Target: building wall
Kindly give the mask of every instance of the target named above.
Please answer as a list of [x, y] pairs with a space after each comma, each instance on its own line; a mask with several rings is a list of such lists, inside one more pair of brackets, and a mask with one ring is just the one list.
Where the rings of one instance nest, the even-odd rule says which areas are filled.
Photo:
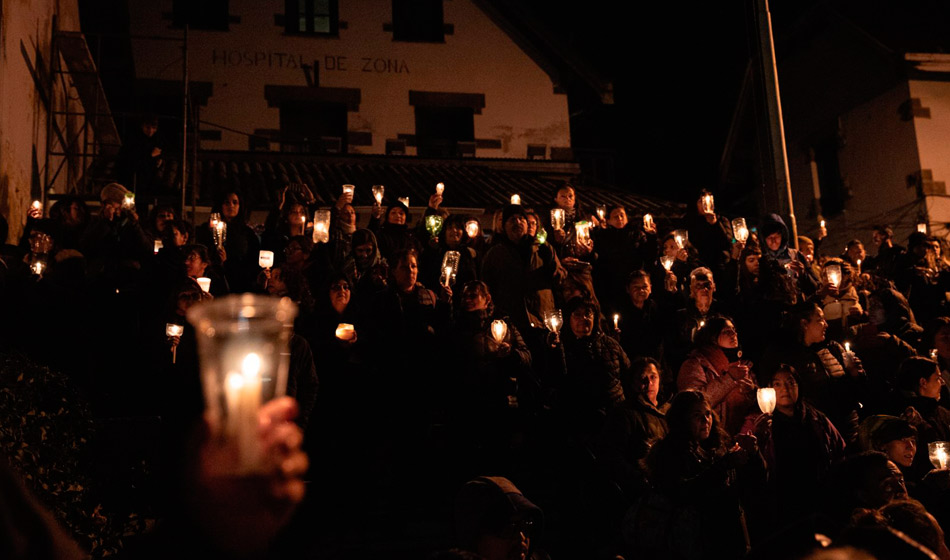
[[[279, 127], [279, 108], [269, 107], [264, 96], [265, 85], [306, 86], [305, 76], [300, 64], [314, 64], [318, 69], [320, 87], [360, 88], [361, 100], [358, 112], [348, 112], [348, 131], [372, 132], [372, 146], [349, 146], [349, 153], [385, 153], [385, 140], [415, 132], [415, 111], [409, 104], [409, 90], [485, 94], [485, 107], [474, 119], [476, 138], [500, 141], [500, 148], [478, 148], [477, 157], [525, 158], [528, 144], [544, 144], [550, 147], [570, 147], [567, 95], [555, 93], [551, 79], [470, 0], [444, 1], [445, 23], [454, 25], [454, 33], [445, 37], [445, 43], [393, 42], [392, 33], [382, 27], [392, 21], [390, 0], [362, 0], [358, 2], [339, 2], [339, 20], [347, 22], [337, 38], [305, 37], [285, 34], [283, 27], [275, 24], [275, 16], [284, 10], [284, 0], [231, 0], [230, 16], [240, 18], [240, 23], [231, 23], [229, 31], [189, 31], [188, 56], [191, 80], [213, 82], [213, 95], [202, 109], [202, 119], [246, 133]], [[145, 40], [132, 41], [137, 77], [175, 81], [181, 79], [180, 43]], [[182, 33], [161, 15], [171, 11], [171, 0], [130, 2], [132, 33], [179, 37]], [[248, 150], [248, 139], [244, 134], [222, 131], [220, 140], [202, 140], [203, 149]]]
[[[0, 213], [6, 217], [10, 226], [9, 240], [16, 241], [21, 233], [31, 199], [39, 196], [45, 172], [47, 127], [47, 110], [44, 101], [49, 75], [53, 14], [58, 15], [58, 25], [61, 30], [79, 30], [78, 3], [74, 0], [33, 0], [29, 2], [0, 0]], [[68, 96], [62, 87], [55, 87], [54, 92], [54, 105], [59, 111], [66, 107]], [[74, 119], [68, 126], [63, 120], [64, 130], [75, 130], [76, 123]], [[65, 170], [60, 185], [61, 190], [67, 188]]]
[[933, 81], [911, 80], [910, 85], [910, 97], [920, 101], [915, 110], [914, 122], [920, 159], [919, 168], [930, 172], [924, 184], [927, 196], [927, 211], [931, 233], [947, 237], [950, 220], [950, 200], [947, 196], [947, 186], [950, 182], [950, 83], [941, 81]]

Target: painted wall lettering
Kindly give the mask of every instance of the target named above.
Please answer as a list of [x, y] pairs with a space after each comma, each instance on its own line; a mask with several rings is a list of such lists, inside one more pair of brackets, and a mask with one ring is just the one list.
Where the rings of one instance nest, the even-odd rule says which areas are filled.
[[[269, 51], [257, 51], [220, 49], [213, 49], [211, 53], [212, 65], [234, 67], [260, 67], [298, 69], [305, 65], [309, 59], [305, 59], [304, 54]], [[313, 61], [325, 71], [340, 72], [358, 71], [371, 73], [406, 74], [410, 73], [408, 62], [402, 59], [392, 59], [381, 57], [360, 57], [360, 64], [351, 64], [347, 56], [327, 54]]]

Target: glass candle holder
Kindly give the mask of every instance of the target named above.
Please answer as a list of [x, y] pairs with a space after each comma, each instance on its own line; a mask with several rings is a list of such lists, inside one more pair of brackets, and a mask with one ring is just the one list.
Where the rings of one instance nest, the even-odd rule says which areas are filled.
[[466, 222], [465, 227], [465, 231], [469, 238], [474, 238], [478, 236], [480, 232], [480, 226], [478, 220], [473, 219]]
[[702, 196], [701, 201], [702, 209], [705, 214], [714, 214], [715, 210], [714, 202], [714, 198], [712, 194], [707, 193]]
[[212, 235], [217, 248], [222, 248], [226, 240], [227, 228], [227, 224], [223, 221], [219, 220], [212, 223]]
[[31, 252], [34, 255], [47, 255], [52, 249], [53, 245], [53, 241], [52, 237], [45, 233], [38, 231], [31, 232], [29, 240]]
[[539, 226], [538, 230], [535, 237], [539, 244], [545, 244], [548, 237], [548, 233], [544, 228]]
[[457, 251], [446, 251], [446, 252], [443, 258], [441, 270], [440, 283], [445, 286], [450, 287], [454, 285], [458, 268], [460, 257], [460, 253]]
[[401, 197], [397, 198], [397, 200], [404, 205], [407, 209], [410, 208], [410, 201], [409, 197]]
[[739, 217], [732, 220], [732, 222], [734, 237], [739, 243], [744, 243], [748, 240], [749, 232], [746, 222], [744, 218]]
[[44, 255], [31, 255], [30, 264], [30, 269], [32, 274], [36, 276], [42, 277], [45, 272], [47, 268], [47, 260]]
[[228, 296], [215, 301], [196, 305], [189, 309], [187, 317], [196, 329], [202, 386], [213, 437], [229, 455], [229, 465], [235, 474], [248, 474], [260, 472], [262, 461], [258, 431], [259, 411], [262, 404], [285, 394], [287, 382], [290, 338], [298, 307], [288, 298], [276, 298], [251, 294]]
[[373, 196], [376, 201], [376, 204], [381, 205], [383, 200], [385, 189], [384, 185], [373, 185], [372, 190]]
[[759, 408], [765, 414], [772, 414], [776, 406], [776, 393], [774, 388], [759, 388], [756, 395]]
[[440, 182], [438, 184], [437, 182], [435, 189], [435, 193], [440, 196], [443, 194], [445, 187], [444, 183]]
[[425, 220], [426, 228], [432, 238], [436, 238], [441, 231], [444, 223], [443, 217], [437, 214], [432, 214], [427, 216]]
[[545, 312], [543, 319], [546, 327], [553, 333], [559, 333], [560, 330], [563, 324], [562, 313], [560, 309], [556, 309]]
[[335, 334], [336, 338], [344, 341], [348, 341], [352, 340], [355, 336], [355, 330], [353, 325], [345, 323], [340, 323], [336, 329]]
[[274, 262], [274, 254], [272, 251], [264, 250], [259, 251], [259, 266], [265, 269], [269, 269], [273, 266]]
[[494, 339], [499, 344], [503, 342], [507, 334], [508, 327], [505, 321], [501, 320], [494, 320], [491, 324], [491, 332]]
[[512, 194], [510, 198], [510, 204], [515, 205], [521, 205], [521, 198], [519, 194]]
[[605, 221], [607, 217], [607, 209], [606, 205], [598, 205], [596, 208], [596, 213], [600, 221]]
[[643, 215], [643, 226], [645, 230], [651, 230], [655, 229], [655, 223], [652, 215], [648, 213]]
[[330, 219], [331, 215], [330, 210], [317, 210], [314, 215], [314, 220], [313, 239], [314, 243], [327, 243], [329, 240], [329, 235]]
[[121, 205], [124, 210], [130, 210], [135, 208], [135, 197], [134, 193], [126, 193], [124, 197]]
[[825, 267], [825, 274], [827, 279], [829, 283], [837, 289], [840, 285], [842, 277], [842, 271], [840, 266], [836, 264], [830, 264]]
[[937, 441], [928, 443], [929, 458], [932, 464], [938, 469], [946, 469], [948, 466], [948, 460], [950, 460], [950, 442], [942, 441]]
[[166, 336], [170, 337], [181, 336], [183, 333], [184, 326], [172, 323], [166, 323]]
[[551, 210], [551, 219], [552, 227], [556, 230], [563, 230], [565, 222], [565, 211], [560, 208], [556, 208]]
[[670, 271], [675, 261], [674, 257], [664, 255], [660, 259], [661, 264], [665, 270]]
[[673, 231], [673, 237], [679, 249], [684, 249], [688, 241], [688, 232], [685, 230], [679, 229]]
[[589, 245], [591, 239], [590, 236], [590, 222], [584, 221], [580, 221], [575, 224], [576, 239], [578, 244], [583, 245]]

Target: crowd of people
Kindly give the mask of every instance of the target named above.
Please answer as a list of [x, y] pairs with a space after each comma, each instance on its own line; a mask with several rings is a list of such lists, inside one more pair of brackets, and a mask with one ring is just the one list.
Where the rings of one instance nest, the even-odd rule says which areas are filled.
[[[873, 557], [950, 558], [941, 527], [950, 523], [948, 451], [937, 443], [950, 441], [950, 257], [945, 240], [914, 232], [901, 247], [886, 224], [853, 235], [871, 235], [875, 256], [855, 237], [842, 252], [822, 246], [823, 237], [792, 239], [783, 219], [773, 213], [747, 224], [715, 213], [705, 190], [678, 223], [628, 215], [624, 206], [582, 208], [571, 185], [563, 184], [545, 209], [508, 203], [487, 217], [448, 213], [438, 190], [413, 228], [405, 201], [375, 204], [364, 229], [348, 192], [337, 199], [326, 224], [313, 219], [316, 201], [305, 185], [289, 185], [263, 224], [250, 224], [243, 192], [222, 192], [212, 210], [215, 221], [193, 226], [168, 206], [156, 205], [143, 220], [121, 184], [104, 187], [95, 217], [81, 199], [64, 197], [48, 209], [31, 208], [20, 243], [4, 248], [0, 287], [10, 321], [3, 325], [6, 344], [69, 373], [101, 415], [156, 414], [163, 421], [167, 504], [193, 489], [177, 459], [203, 409], [195, 331], [185, 318], [190, 307], [233, 293], [253, 292], [291, 298], [300, 307], [290, 346], [289, 396], [295, 397], [317, 515], [329, 533], [343, 533], [381, 511], [454, 507], [455, 535], [431, 543], [439, 558], [681, 558], [804, 557], [828, 546], [861, 548]], [[284, 551], [303, 546], [299, 535], [273, 545]], [[275, 255], [272, 266], [260, 267], [262, 250]], [[168, 337], [167, 324], [183, 326], [182, 332]]]

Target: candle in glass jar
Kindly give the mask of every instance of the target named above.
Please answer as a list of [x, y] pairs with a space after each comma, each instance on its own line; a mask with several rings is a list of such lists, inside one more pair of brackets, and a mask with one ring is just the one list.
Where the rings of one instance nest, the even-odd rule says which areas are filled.
[[702, 209], [705, 214], [714, 214], [714, 199], [712, 194], [707, 193], [702, 196]]
[[938, 469], [946, 469], [948, 465], [948, 460], [950, 460], [950, 442], [942, 441], [936, 441], [928, 443], [928, 452], [931, 463]]
[[562, 315], [560, 309], [554, 309], [554, 310], [546, 312], [544, 318], [545, 324], [551, 332], [558, 333], [562, 325]]
[[643, 226], [645, 230], [653, 230], [655, 227], [653, 216], [648, 213], [643, 215]]
[[502, 320], [494, 320], [491, 324], [491, 329], [492, 335], [495, 341], [499, 343], [503, 342], [507, 333], [507, 324]]
[[200, 277], [196, 279], [196, 281], [201, 289], [205, 293], [209, 293], [211, 283], [211, 279], [207, 277]]
[[38, 276], [42, 276], [46, 268], [46, 264], [45, 260], [41, 259], [37, 259], [32, 262], [30, 267], [33, 274]]
[[685, 230], [673, 230], [673, 236], [678, 248], [683, 249], [688, 241], [688, 232]]
[[266, 250], [261, 250], [259, 253], [259, 266], [265, 269], [269, 269], [273, 266], [274, 260], [274, 252]]
[[577, 242], [580, 244], [585, 245], [589, 244], [590, 240], [590, 223], [586, 221], [582, 221], [575, 223], [575, 227]]
[[446, 251], [443, 257], [442, 266], [442, 270], [440, 278], [440, 282], [443, 286], [450, 287], [454, 284], [460, 259], [460, 253], [457, 251]]
[[355, 330], [353, 325], [345, 323], [340, 323], [336, 329], [335, 334], [336, 338], [344, 341], [348, 341], [352, 340], [355, 336]]
[[126, 193], [123, 199], [122, 208], [126, 210], [130, 210], [135, 208], [135, 197], [134, 193]]
[[436, 184], [435, 190], [436, 194], [440, 196], [443, 194], [445, 186], [444, 183], [440, 182]]
[[562, 230], [565, 222], [565, 211], [560, 208], [556, 208], [551, 210], [551, 219], [552, 225], [555, 230]]
[[605, 205], [598, 205], [596, 209], [597, 214], [599, 219], [602, 221], [606, 220], [607, 210], [607, 209]]
[[734, 236], [737, 242], [744, 243], [748, 240], [749, 232], [746, 222], [744, 218], [738, 217], [740, 218], [735, 218], [732, 222]]
[[343, 196], [347, 196], [349, 200], [352, 200], [352, 197], [355, 190], [355, 186], [351, 184], [343, 184], [342, 187], [342, 192]]
[[516, 194], [513, 194], [510, 199], [510, 204], [515, 205], [521, 205], [521, 199], [520, 195]]
[[224, 388], [227, 411], [226, 417], [225, 433], [238, 443], [239, 463], [243, 465], [255, 465], [259, 463], [260, 447], [257, 440], [258, 420], [258, 412], [262, 403], [262, 380], [260, 374], [262, 362], [260, 355], [254, 352], [247, 352], [241, 360], [241, 371], [231, 371], [226, 375]]
[[826, 267], [826, 275], [830, 284], [836, 288], [840, 286], [840, 284], [842, 277], [842, 272], [840, 266], [835, 264], [831, 264]]
[[314, 243], [325, 243], [329, 242], [329, 230], [331, 214], [329, 210], [317, 210], [314, 215], [314, 227], [312, 236]]
[[475, 238], [479, 233], [480, 228], [478, 222], [474, 219], [466, 222], [465, 227], [466, 234], [471, 238]]
[[757, 400], [760, 410], [765, 414], [772, 414], [776, 405], [776, 392], [774, 388], [759, 388], [757, 391]]

